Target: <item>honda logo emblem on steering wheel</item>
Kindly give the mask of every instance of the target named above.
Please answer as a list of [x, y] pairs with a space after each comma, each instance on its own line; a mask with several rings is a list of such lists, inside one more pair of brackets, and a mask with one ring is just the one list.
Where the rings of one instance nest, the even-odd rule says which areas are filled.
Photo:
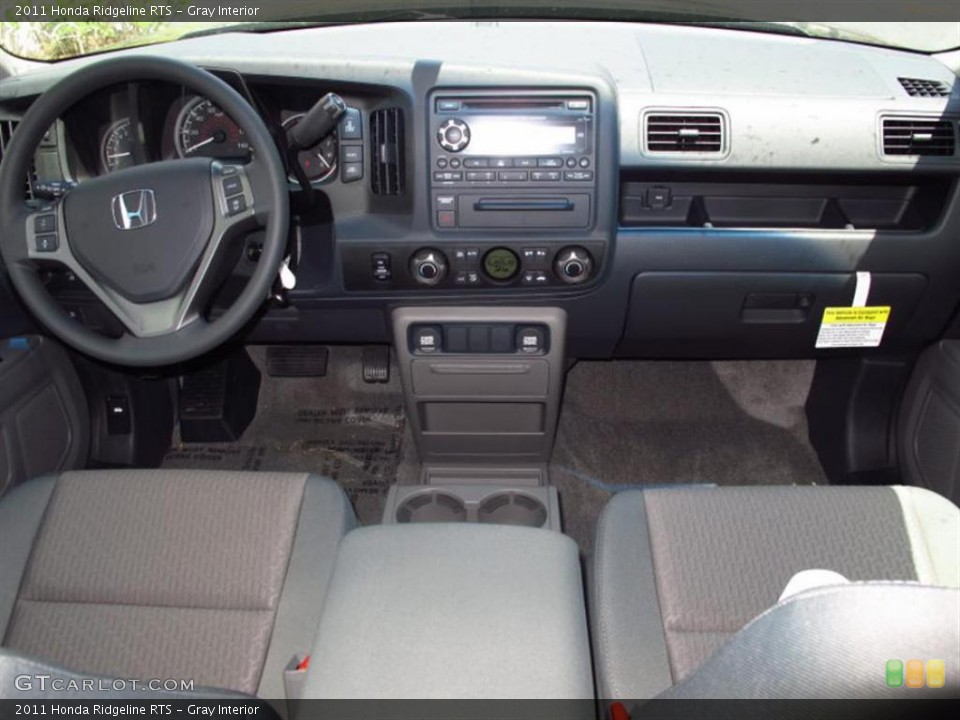
[[157, 218], [156, 203], [153, 189], [141, 189], [122, 193], [112, 197], [112, 212], [114, 224], [118, 230], [131, 230], [145, 227], [154, 223]]

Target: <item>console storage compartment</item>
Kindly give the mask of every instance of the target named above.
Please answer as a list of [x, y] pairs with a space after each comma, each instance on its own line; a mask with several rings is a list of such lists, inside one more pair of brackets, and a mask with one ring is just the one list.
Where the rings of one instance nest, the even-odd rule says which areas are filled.
[[[389, 524], [358, 529], [348, 534], [341, 544], [312, 653], [303, 697], [314, 699], [571, 699], [585, 702], [555, 703], [556, 717], [594, 717], [593, 684], [580, 566], [575, 542], [560, 533], [521, 527], [455, 523], [447, 524]], [[503, 713], [515, 713], [516, 709], [502, 706]]]
[[394, 339], [407, 406], [407, 415], [423, 462], [462, 465], [479, 464], [543, 464], [549, 460], [553, 446], [563, 381], [566, 314], [558, 308], [488, 307], [433, 307], [399, 308], [393, 312]]

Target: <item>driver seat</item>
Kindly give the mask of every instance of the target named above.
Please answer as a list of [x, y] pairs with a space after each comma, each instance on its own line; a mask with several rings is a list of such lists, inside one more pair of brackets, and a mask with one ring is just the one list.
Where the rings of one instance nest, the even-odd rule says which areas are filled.
[[309, 654], [339, 541], [356, 521], [344, 492], [332, 481], [308, 474], [198, 471], [105, 470], [74, 472], [40, 478], [14, 488], [0, 502], [0, 644], [5, 649], [84, 673], [109, 677], [194, 680], [197, 686], [216, 687], [262, 697], [283, 697], [283, 668], [296, 653]]

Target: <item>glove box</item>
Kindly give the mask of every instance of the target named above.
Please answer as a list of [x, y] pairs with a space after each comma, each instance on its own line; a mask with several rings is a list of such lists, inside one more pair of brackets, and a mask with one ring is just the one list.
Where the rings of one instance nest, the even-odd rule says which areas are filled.
[[[619, 354], [634, 356], [650, 355], [684, 357], [709, 355], [717, 357], [800, 357], [813, 355], [825, 307], [851, 307], [857, 283], [856, 273], [650, 272], [637, 275], [632, 282], [630, 301], [624, 336], [618, 349]], [[898, 336], [909, 323], [926, 288], [926, 278], [918, 274], [880, 273], [872, 276], [867, 306], [889, 306], [891, 310], [881, 343], [881, 348], [895, 347]]]

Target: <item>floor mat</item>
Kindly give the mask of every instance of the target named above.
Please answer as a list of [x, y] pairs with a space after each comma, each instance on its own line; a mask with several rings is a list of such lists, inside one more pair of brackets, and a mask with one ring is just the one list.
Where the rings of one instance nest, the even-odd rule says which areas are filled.
[[238, 442], [199, 444], [176, 442], [162, 464], [166, 468], [223, 469], [311, 472], [329, 477], [339, 483], [348, 494], [362, 524], [380, 523], [387, 491], [397, 476], [399, 463], [404, 456], [405, 415], [397, 370], [392, 368], [390, 383], [385, 384], [366, 384], [361, 378], [361, 348], [331, 348], [327, 376], [312, 378], [270, 378], [265, 371], [265, 348], [249, 348], [250, 355], [263, 373], [257, 415]]
[[826, 483], [823, 471], [808, 438], [804, 407], [816, 364], [804, 361], [760, 362], [692, 362], [628, 361], [620, 362], [579, 362], [568, 374], [550, 477], [560, 492], [565, 531], [579, 542], [582, 552], [591, 554], [597, 517], [614, 492], [632, 487], [666, 484], [768, 485]]

